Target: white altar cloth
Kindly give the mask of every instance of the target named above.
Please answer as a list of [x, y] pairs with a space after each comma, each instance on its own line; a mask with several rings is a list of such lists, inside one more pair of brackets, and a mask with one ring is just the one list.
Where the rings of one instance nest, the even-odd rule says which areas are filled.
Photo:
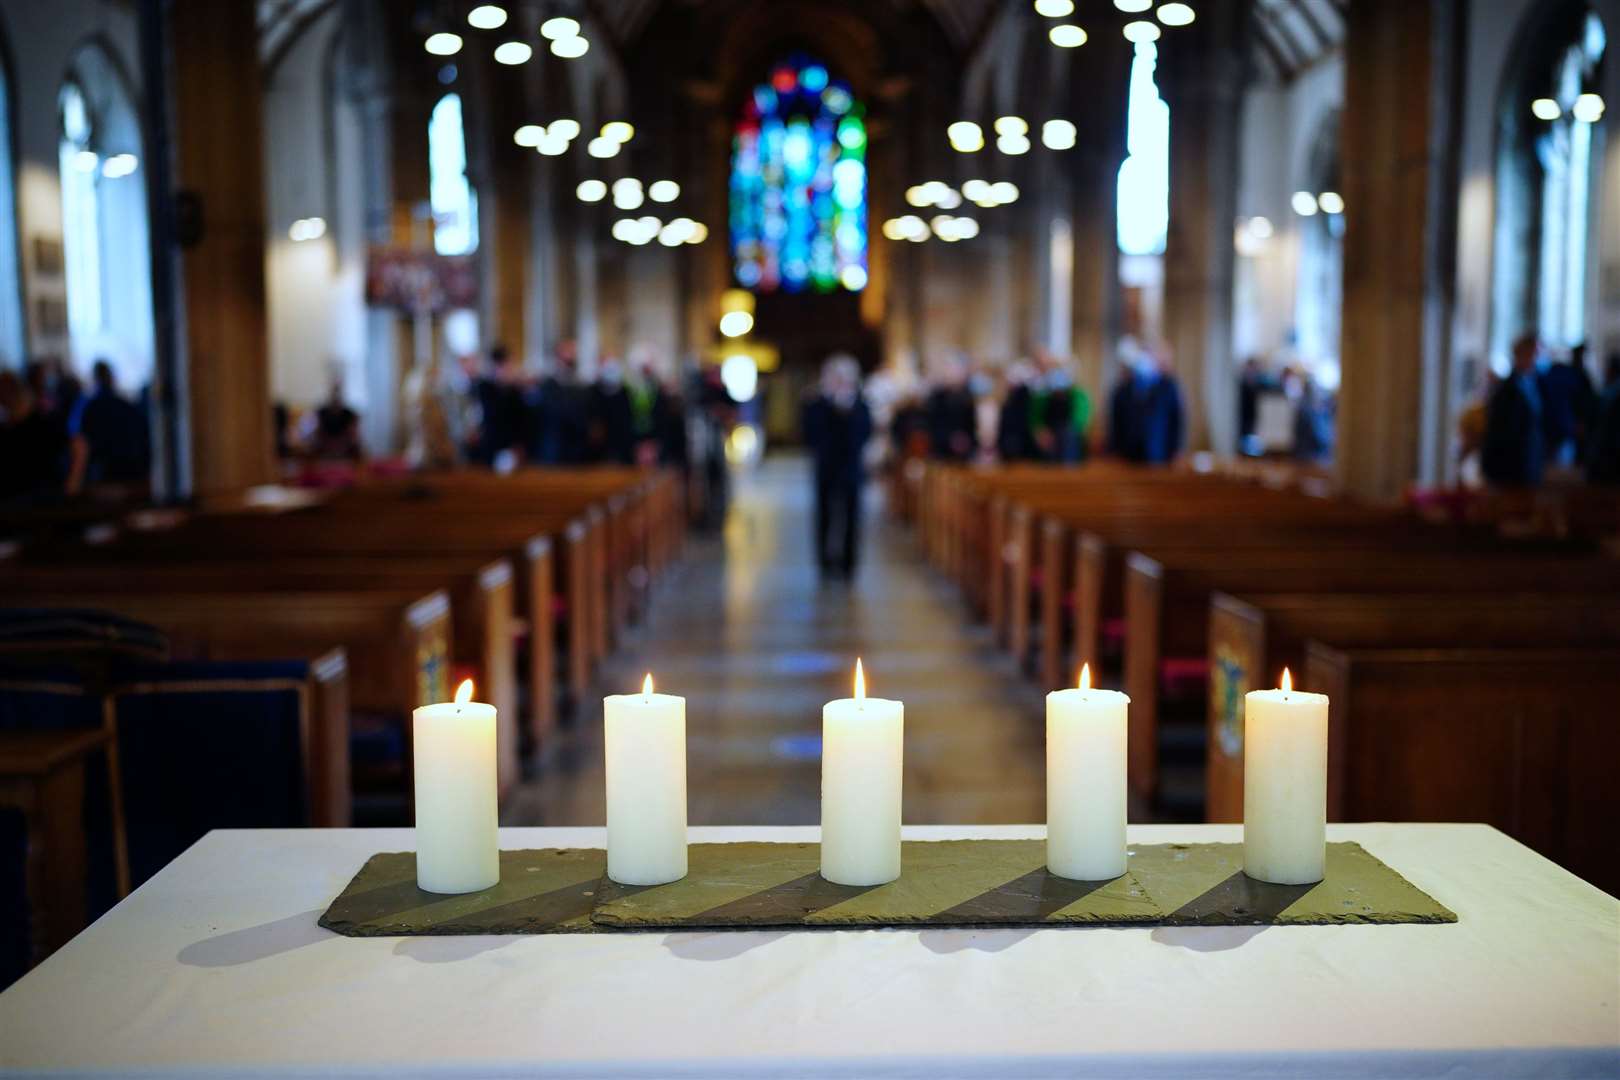
[[[1487, 826], [1330, 825], [1330, 840], [1356, 840], [1460, 916], [1456, 925], [1138, 929], [966, 929], [350, 939], [319, 929], [315, 920], [371, 853], [412, 847], [410, 829], [213, 832], [0, 997], [0, 1073], [7, 1076], [444, 1077], [1301, 1077], [1620, 1076], [1620, 903]], [[503, 848], [601, 846], [602, 829], [502, 829]], [[1237, 826], [1133, 826], [1133, 843], [1239, 840]], [[815, 828], [693, 828], [692, 841], [815, 840]], [[907, 838], [1040, 837], [1039, 827], [912, 827]]]

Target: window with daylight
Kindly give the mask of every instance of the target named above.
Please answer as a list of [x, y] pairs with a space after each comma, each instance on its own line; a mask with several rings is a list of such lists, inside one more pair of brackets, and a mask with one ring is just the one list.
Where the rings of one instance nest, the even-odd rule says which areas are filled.
[[429, 127], [430, 200], [434, 221], [434, 247], [439, 255], [466, 255], [475, 251], [478, 244], [477, 198], [467, 177], [467, 160], [461, 97], [452, 93], [442, 97], [432, 111]]
[[1601, 112], [1589, 113], [1583, 97], [1595, 89], [1597, 70], [1605, 48], [1603, 24], [1595, 14], [1588, 14], [1578, 40], [1565, 48], [1555, 63], [1547, 96], [1557, 103], [1561, 113], [1535, 141], [1536, 155], [1542, 169], [1541, 232], [1538, 319], [1544, 338], [1557, 346], [1572, 346], [1586, 339], [1588, 238], [1591, 233], [1594, 127], [1601, 124]]
[[93, 144], [95, 132], [86, 96], [80, 84], [70, 81], [63, 86], [59, 99], [61, 128], [59, 151], [68, 324], [72, 335], [81, 338], [98, 333], [103, 325], [101, 247], [101, 217], [98, 201], [98, 173], [101, 163]]
[[1129, 156], [1121, 166], [1118, 183], [1118, 241], [1121, 252], [1128, 255], [1161, 255], [1166, 249], [1169, 209], [1169, 106], [1161, 97], [1155, 80], [1158, 49], [1154, 42], [1137, 42], [1129, 86], [1127, 144]]
[[824, 65], [801, 59], [778, 65], [750, 95], [734, 134], [730, 188], [730, 230], [735, 279], [741, 287], [760, 292], [861, 291], [867, 283], [868, 229], [865, 112], [845, 84], [831, 79]]

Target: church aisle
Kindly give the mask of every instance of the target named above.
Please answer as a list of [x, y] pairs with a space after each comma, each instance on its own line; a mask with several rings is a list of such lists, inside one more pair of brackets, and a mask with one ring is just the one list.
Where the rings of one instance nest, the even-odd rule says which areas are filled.
[[854, 658], [863, 657], [872, 695], [906, 702], [905, 822], [910, 823], [1011, 823], [1040, 821], [1043, 808], [1042, 696], [993, 647], [988, 631], [965, 620], [954, 592], [924, 564], [910, 535], [886, 516], [875, 491], [868, 507], [862, 564], [853, 583], [820, 579], [811, 552], [811, 482], [806, 460], [781, 456], [740, 478], [723, 537], [692, 537], [684, 559], [656, 596], [651, 618], [616, 652], [576, 722], [533, 779], [525, 781], [502, 816], [505, 824], [598, 825], [604, 821], [600, 694], [632, 691], [650, 669], [660, 689], [688, 698], [689, 810], [691, 824], [815, 824], [819, 819], [820, 706], [829, 699], [849, 696]]

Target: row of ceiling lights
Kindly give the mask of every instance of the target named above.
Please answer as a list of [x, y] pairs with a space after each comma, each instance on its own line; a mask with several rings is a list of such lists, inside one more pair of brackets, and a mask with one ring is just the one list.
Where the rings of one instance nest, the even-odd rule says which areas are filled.
[[[539, 153], [549, 156], [565, 154], [582, 130], [579, 123], [569, 117], [553, 121], [550, 125], [526, 124], [514, 131], [514, 141], [518, 146], [535, 148]], [[611, 121], [602, 125], [599, 134], [587, 143], [587, 152], [594, 158], [603, 159], [615, 157], [634, 136], [634, 127], [626, 121]]]
[[965, 199], [982, 208], [991, 208], [1016, 202], [1020, 194], [1018, 187], [1010, 181], [989, 182], [981, 179], [970, 179], [962, 184], [960, 191], [940, 181], [931, 181], [906, 189], [905, 198], [909, 204], [917, 208], [932, 207], [949, 211], [960, 207]]
[[94, 173], [99, 171], [104, 179], [120, 179], [133, 174], [139, 166], [139, 158], [133, 153], [118, 153], [103, 158], [94, 150], [85, 149], [77, 152], [72, 158], [75, 170], [84, 173]]
[[[1012, 156], [1027, 154], [1031, 148], [1028, 122], [1015, 114], [998, 117], [993, 124], [998, 152]], [[947, 136], [953, 149], [961, 153], [977, 153], [986, 146], [985, 135], [980, 125], [972, 121], [962, 120], [951, 123], [947, 129]], [[1043, 122], [1041, 130], [1041, 141], [1046, 148], [1059, 151], [1072, 149], [1077, 144], [1077, 129], [1073, 123], [1065, 119], [1053, 119]]]
[[679, 197], [681, 190], [677, 182], [670, 180], [658, 180], [644, 186], [641, 180], [633, 177], [623, 177], [613, 182], [611, 189], [604, 181], [597, 179], [581, 180], [576, 189], [576, 195], [582, 202], [595, 203], [602, 201], [611, 192], [616, 209], [629, 211], [639, 209], [645, 200], [661, 203], [671, 203]]
[[1320, 213], [1334, 216], [1343, 214], [1345, 210], [1345, 201], [1339, 193], [1332, 191], [1325, 191], [1318, 194], [1303, 190], [1295, 193], [1291, 199], [1291, 205], [1294, 212], [1301, 217], [1312, 217]]
[[[1603, 117], [1606, 111], [1606, 103], [1600, 95], [1588, 92], [1580, 94], [1570, 106], [1569, 114], [1575, 121], [1588, 124], [1598, 123]], [[1534, 100], [1531, 104], [1531, 111], [1538, 119], [1549, 122], [1559, 120], [1564, 114], [1564, 108], [1558, 101], [1552, 98], [1545, 97]]]
[[[1161, 35], [1160, 24], [1170, 27], [1186, 26], [1195, 21], [1196, 13], [1189, 4], [1181, 2], [1160, 3], [1155, 12], [1158, 23], [1146, 19], [1129, 21], [1123, 28], [1123, 36], [1134, 44], [1157, 41]], [[1072, 23], [1058, 23], [1049, 28], [1048, 37], [1054, 45], [1064, 48], [1075, 48], [1085, 44], [1090, 37], [1082, 26]], [[1073, 15], [1075, 8], [1073, 0], [1035, 0], [1034, 6], [1037, 13], [1047, 18], [1064, 19]], [[1154, 7], [1154, 0], [1114, 0], [1115, 8], [1126, 13], [1144, 13]]]
[[[567, 60], [584, 56], [589, 51], [589, 41], [583, 36], [579, 21], [564, 15], [546, 19], [540, 29], [541, 35], [549, 41], [551, 54]], [[467, 16], [468, 26], [478, 30], [496, 30], [506, 25], [509, 17], [505, 8], [495, 4], [483, 4], [472, 9]], [[458, 54], [465, 44], [461, 35], [447, 30], [430, 34], [423, 44], [426, 51], [432, 55], [446, 57]], [[505, 41], [496, 46], [492, 56], [497, 62], [507, 65], [519, 65], [527, 62], [533, 56], [533, 48], [526, 42], [514, 39]]]
[[676, 247], [685, 244], [700, 244], [708, 238], [708, 228], [702, 223], [686, 217], [678, 217], [666, 223], [653, 215], [645, 215], [638, 218], [623, 218], [616, 221], [612, 228], [612, 236], [617, 240], [636, 246], [642, 246], [655, 240], [667, 247]]
[[976, 220], [968, 217], [945, 214], [936, 215], [927, 223], [917, 215], [907, 214], [884, 222], [882, 228], [883, 236], [892, 241], [924, 242], [933, 236], [947, 242], [971, 239], [979, 235], [980, 227]]

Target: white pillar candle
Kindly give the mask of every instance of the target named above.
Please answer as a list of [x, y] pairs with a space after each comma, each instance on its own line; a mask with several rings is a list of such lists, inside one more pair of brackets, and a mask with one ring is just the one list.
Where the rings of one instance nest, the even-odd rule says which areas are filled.
[[644, 886], [669, 883], [683, 878], [688, 870], [685, 705], [684, 697], [654, 693], [650, 673], [640, 695], [615, 695], [604, 698], [604, 731], [607, 807], [607, 873], [612, 880], [622, 884]]
[[863, 670], [857, 660], [854, 698], [827, 702], [823, 711], [821, 874], [827, 881], [848, 886], [872, 886], [894, 881], [901, 873], [901, 822], [903, 758], [903, 703], [866, 697]]
[[1278, 884], [1309, 884], [1323, 880], [1325, 862], [1329, 699], [1324, 695], [1293, 691], [1289, 673], [1285, 668], [1280, 689], [1249, 692], [1246, 696], [1244, 740], [1244, 872], [1253, 879]]
[[1124, 693], [1090, 688], [1089, 665], [1082, 669], [1079, 688], [1048, 693], [1046, 717], [1047, 791], [1047, 869], [1062, 878], [1090, 881], [1112, 880], [1126, 873], [1127, 798], [1126, 794], [1128, 697]]
[[454, 702], [423, 706], [413, 711], [413, 748], [418, 887], [429, 892], [447, 894], [476, 892], [494, 886], [499, 880], [497, 769], [497, 711], [493, 705], [470, 701], [473, 685], [469, 678], [459, 686]]

